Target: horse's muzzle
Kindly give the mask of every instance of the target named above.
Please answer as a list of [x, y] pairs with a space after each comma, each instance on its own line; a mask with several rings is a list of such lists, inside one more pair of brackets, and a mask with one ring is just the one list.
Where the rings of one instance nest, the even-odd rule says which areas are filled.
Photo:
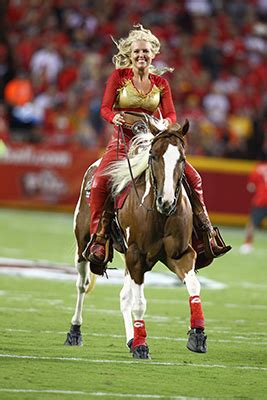
[[163, 201], [163, 200], [162, 196], [158, 196], [156, 202], [156, 206], [159, 213], [163, 214], [168, 216], [174, 213], [176, 209], [177, 200], [176, 196], [172, 202], [167, 201]]

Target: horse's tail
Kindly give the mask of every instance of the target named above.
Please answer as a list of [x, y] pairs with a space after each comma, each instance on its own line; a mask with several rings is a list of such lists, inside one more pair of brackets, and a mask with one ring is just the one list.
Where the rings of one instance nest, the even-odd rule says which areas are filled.
[[94, 289], [96, 282], [96, 275], [91, 272], [90, 273], [90, 281], [88, 286], [86, 290], [86, 294], [92, 292]]

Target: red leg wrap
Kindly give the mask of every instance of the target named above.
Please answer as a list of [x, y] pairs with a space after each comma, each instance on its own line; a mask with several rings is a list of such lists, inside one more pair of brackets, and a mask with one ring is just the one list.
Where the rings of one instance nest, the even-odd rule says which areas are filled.
[[197, 328], [201, 328], [204, 329], [204, 323], [205, 325], [204, 317], [204, 313], [203, 313], [201, 301], [200, 296], [195, 295], [197, 296], [190, 296], [189, 300], [191, 315], [190, 323], [191, 329]]
[[136, 346], [145, 345], [146, 345], [146, 337], [147, 337], [146, 333], [145, 324], [144, 320], [135, 320], [134, 323], [134, 336], [133, 347], [135, 348]]

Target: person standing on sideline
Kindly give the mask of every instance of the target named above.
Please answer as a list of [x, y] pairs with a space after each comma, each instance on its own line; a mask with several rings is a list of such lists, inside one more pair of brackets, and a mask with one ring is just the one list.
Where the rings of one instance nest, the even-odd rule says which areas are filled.
[[254, 194], [251, 201], [251, 209], [249, 219], [246, 226], [244, 243], [240, 246], [240, 253], [245, 254], [250, 253], [253, 249], [254, 236], [255, 228], [260, 228], [264, 219], [267, 218], [267, 161], [261, 161], [251, 173], [248, 180], [247, 189], [250, 192]]

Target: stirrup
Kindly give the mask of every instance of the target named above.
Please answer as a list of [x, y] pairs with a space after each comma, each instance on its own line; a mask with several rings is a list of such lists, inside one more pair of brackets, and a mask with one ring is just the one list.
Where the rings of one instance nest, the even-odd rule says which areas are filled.
[[[108, 238], [103, 246], [105, 250], [105, 255], [104, 260], [101, 260], [94, 255], [94, 254], [90, 252], [87, 259], [92, 263], [101, 266], [106, 266], [106, 264], [110, 261], [110, 239]], [[102, 245], [100, 242], [99, 244]], [[95, 243], [98, 244], [97, 242]]]
[[214, 227], [213, 230], [216, 234], [211, 238], [211, 234], [207, 231], [203, 231], [204, 250], [207, 258], [216, 258], [221, 256], [225, 254], [231, 250], [233, 248], [229, 245], [226, 245], [221, 235], [218, 227]]

